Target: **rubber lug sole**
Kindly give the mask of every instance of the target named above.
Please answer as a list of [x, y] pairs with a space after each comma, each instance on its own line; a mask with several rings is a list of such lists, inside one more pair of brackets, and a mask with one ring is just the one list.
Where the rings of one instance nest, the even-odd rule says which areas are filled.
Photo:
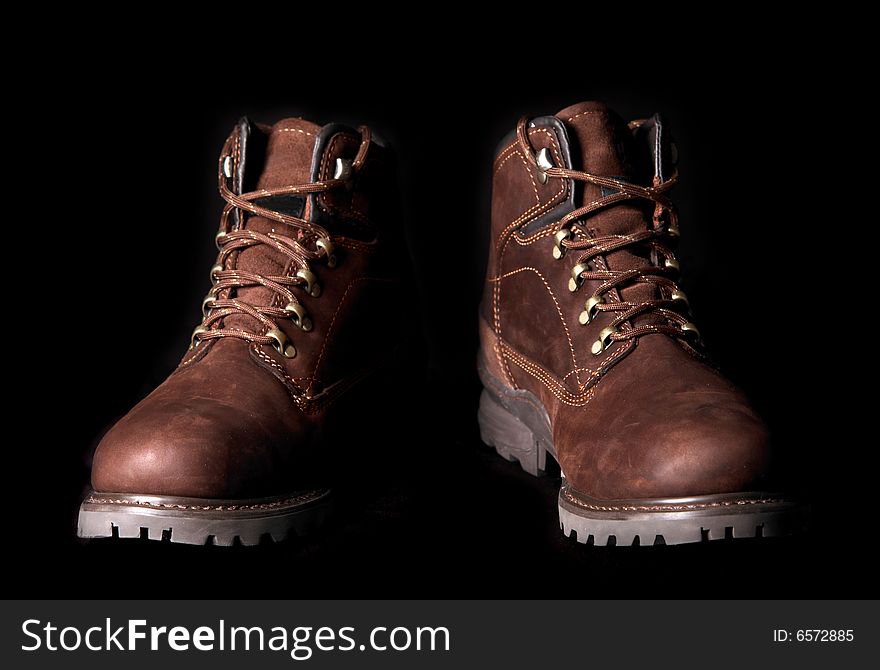
[[[564, 534], [584, 544], [616, 546], [633, 545], [678, 544], [723, 539], [782, 536], [802, 531], [808, 526], [807, 510], [800, 505], [769, 494], [747, 493], [704, 496], [656, 501], [608, 501], [591, 499], [573, 490], [563, 476], [558, 501], [560, 526]], [[477, 416], [482, 440], [506, 460], [519, 463], [527, 473], [537, 476], [546, 470], [547, 454], [556, 457], [548, 420], [536, 397], [526, 391], [512, 391], [504, 404], [491, 391], [483, 390]]]
[[77, 535], [82, 538], [138, 538], [187, 544], [229, 546], [236, 544], [255, 545], [265, 541], [281, 541], [292, 535], [303, 535], [321, 526], [329, 512], [330, 491], [326, 489], [306, 492], [290, 496], [249, 500], [223, 500], [93, 492], [87, 495], [80, 508]]

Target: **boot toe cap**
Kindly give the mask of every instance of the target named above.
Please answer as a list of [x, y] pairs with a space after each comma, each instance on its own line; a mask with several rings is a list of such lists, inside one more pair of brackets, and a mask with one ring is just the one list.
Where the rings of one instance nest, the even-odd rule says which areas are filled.
[[760, 490], [765, 488], [771, 453], [768, 433], [763, 423], [746, 404], [691, 404], [685, 409], [645, 422], [627, 425], [626, 430], [610, 430], [598, 440], [598, 448], [580, 449], [579, 453], [591, 456], [581, 463], [575, 463], [571, 473], [565, 472], [573, 487], [596, 497], [609, 499], [668, 498], [710, 495]]
[[769, 436], [763, 424], [749, 412], [736, 409], [697, 408], [694, 412], [661, 428], [653, 447], [647, 451], [644, 465], [654, 494], [669, 496], [706, 495], [750, 491], [762, 487], [769, 463]]
[[281, 463], [271, 430], [257, 419], [240, 409], [221, 402], [202, 399], [186, 402], [142, 403], [112, 428], [98, 446], [92, 468], [92, 484], [95, 491], [211, 498], [260, 497], [274, 492]]

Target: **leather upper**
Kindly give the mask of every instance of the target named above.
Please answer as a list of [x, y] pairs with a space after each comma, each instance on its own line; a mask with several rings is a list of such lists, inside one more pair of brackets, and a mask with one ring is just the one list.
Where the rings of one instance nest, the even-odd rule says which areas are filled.
[[[605, 196], [600, 186], [567, 179], [539, 180], [534, 158], [526, 156], [514, 137], [509, 137], [498, 151], [493, 167], [492, 230], [486, 283], [480, 312], [482, 357], [494, 379], [508, 389], [524, 389], [536, 395], [548, 413], [561, 470], [575, 490], [597, 499], [657, 498], [735, 492], [763, 486], [770, 456], [767, 430], [742, 394], [705, 361], [699, 348], [661, 333], [612, 343], [597, 356], [590, 352], [600, 333], [612, 321], [613, 313], [601, 313], [585, 325], [578, 320], [586, 298], [600, 282], [590, 280], [575, 293], [567, 289], [576, 254], [569, 252], [559, 259], [553, 257], [555, 225], [564, 213]], [[600, 103], [581, 103], [560, 112], [553, 123], [538, 117], [526, 132], [535, 152], [547, 147], [555, 165], [607, 177], [650, 183], [657, 171], [668, 170], [668, 150], [657, 130], [642, 134]], [[583, 226], [591, 236], [632, 234], [651, 225], [651, 203], [621, 202], [584, 217]], [[649, 255], [626, 249], [596, 258], [596, 269], [627, 270], [653, 263]], [[638, 302], [656, 298], [652, 284], [634, 284], [612, 292], [606, 299]], [[640, 323], [656, 321], [659, 316], [639, 316]]]
[[[304, 220], [317, 221], [330, 231], [338, 263], [333, 267], [317, 262], [310, 265], [322, 289], [316, 298], [299, 287], [291, 289], [314, 323], [312, 332], [305, 332], [289, 319], [277, 322], [296, 349], [296, 356], [288, 359], [272, 346], [228, 338], [206, 340], [187, 350], [176, 372], [110, 429], [96, 450], [91, 479], [96, 491], [218, 498], [256, 497], [288, 493], [321, 483], [326, 474], [325, 429], [341, 396], [355, 387], [369, 388], [371, 374], [391, 359], [400, 340], [386, 336], [402, 319], [399, 298], [403, 244], [397, 217], [393, 167], [388, 150], [374, 140], [350, 187], [263, 203], [268, 209], [300, 206]], [[243, 121], [232, 132], [235, 192], [332, 179], [336, 158], [354, 159], [360, 140], [358, 132], [343, 126], [320, 127], [300, 119], [285, 119], [270, 127]], [[263, 244], [232, 253], [225, 269], [268, 275], [293, 274], [295, 268], [280, 254]], [[267, 234], [297, 234], [276, 222], [234, 210], [232, 220], [235, 227]], [[252, 305], [284, 305], [283, 297], [261, 285], [236, 290], [238, 297]], [[266, 328], [248, 314], [236, 313], [222, 319], [222, 327], [265, 332]]]

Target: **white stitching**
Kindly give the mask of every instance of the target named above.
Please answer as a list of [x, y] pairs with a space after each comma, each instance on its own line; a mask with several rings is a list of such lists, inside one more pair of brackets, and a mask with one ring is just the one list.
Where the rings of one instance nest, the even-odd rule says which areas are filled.
[[313, 136], [313, 134], [304, 130], [296, 128], [283, 128], [279, 129], [273, 129], [273, 132], [294, 132], [302, 134], [311, 137]]
[[[510, 231], [533, 214], [537, 216], [543, 210], [556, 205], [558, 198], [566, 193], [569, 187], [568, 180], [560, 180], [561, 187], [559, 191], [551, 196], [545, 205], [536, 204], [525, 211], [514, 221], [502, 230], [496, 243], [496, 267], [501, 267], [503, 256], [510, 238]], [[501, 338], [501, 329], [499, 304], [500, 298], [500, 282], [495, 282], [493, 293], [493, 319], [497, 338]], [[542, 132], [547, 134], [551, 148], [557, 160], [561, 165], [562, 160], [557, 148], [555, 135], [546, 129], [533, 129], [529, 131], [530, 135]], [[502, 353], [499, 360], [510, 384], [513, 389], [517, 387], [507, 361]], [[512, 143], [505, 151], [517, 145]], [[534, 181], [529, 170], [530, 177], [534, 186]]]
[[[557, 204], [557, 198], [568, 190], [570, 180], [566, 179], [559, 179], [561, 189], [551, 196], [543, 205], [539, 203], [527, 209], [502, 231], [499, 236], [499, 242], [513, 229], [531, 218], [536, 218], [537, 215]], [[542, 132], [547, 134], [550, 142], [550, 146], [558, 162], [561, 163], [561, 158], [557, 148], [555, 139], [551, 133], [545, 129], [535, 129], [534, 133]], [[529, 171], [530, 176], [531, 178], [531, 171]]]
[[[515, 141], [502, 150], [499, 154], [495, 159], [495, 163], [502, 159], [502, 157], [509, 152], [515, 149], [518, 149], [518, 141]], [[503, 163], [508, 158], [511, 156], [507, 155], [501, 162]], [[497, 169], [495, 171], [497, 174]]]
[[94, 504], [131, 505], [152, 508], [159, 508], [193, 510], [225, 510], [232, 511], [239, 510], [270, 509], [283, 506], [307, 502], [318, 499], [327, 494], [328, 489], [310, 491], [310, 492], [268, 503], [244, 505], [189, 505], [173, 503], [163, 503], [90, 496], [84, 502]]
[[581, 407], [587, 405], [593, 398], [595, 391], [595, 384], [584, 392], [576, 395], [560, 384], [556, 379], [537, 364], [532, 362], [513, 350], [503, 342], [500, 346], [504, 349], [506, 355], [524, 371], [540, 382], [561, 402], [570, 406]]
[[496, 175], [503, 165], [511, 158], [519, 152], [512, 152], [502, 160], [496, 167], [493, 174]]
[[529, 266], [516, 269], [495, 278], [490, 279], [490, 281], [496, 281], [499, 283], [504, 279], [524, 271], [533, 271], [542, 281], [554, 302], [560, 319], [566, 334], [571, 353], [573, 370], [575, 373], [576, 383], [580, 386], [581, 382], [577, 373], [578, 367], [575, 350], [569, 329], [558, 301], [552, 289], [541, 272], [535, 268]]
[[573, 116], [568, 118], [568, 122], [572, 122], [575, 119], [581, 116], [588, 115], [608, 115], [604, 110], [585, 110]]
[[722, 507], [732, 507], [746, 505], [768, 504], [786, 502], [781, 499], [766, 498], [762, 499], [746, 499], [730, 501], [722, 501], [710, 503], [674, 504], [642, 505], [624, 505], [620, 506], [610, 505], [595, 505], [584, 502], [574, 496], [570, 491], [563, 489], [562, 494], [567, 501], [580, 507], [598, 511], [654, 511], [658, 512], [677, 511], [685, 511], [707, 509]]

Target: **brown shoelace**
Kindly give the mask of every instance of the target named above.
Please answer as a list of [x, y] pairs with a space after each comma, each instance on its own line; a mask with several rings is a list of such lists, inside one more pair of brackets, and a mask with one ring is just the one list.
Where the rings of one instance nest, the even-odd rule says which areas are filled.
[[[579, 318], [580, 324], [587, 324], [600, 313], [613, 312], [618, 315], [602, 330], [592, 348], [592, 353], [598, 355], [613, 342], [631, 340], [650, 333], [662, 333], [694, 343], [699, 341], [699, 331], [681, 312], [688, 307], [686, 296], [677, 285], [678, 264], [671, 249], [678, 237], [677, 216], [672, 202], [665, 193], [677, 183], [677, 173], [661, 183], [656, 177], [651, 187], [644, 187], [617, 179], [554, 166], [541, 166], [527, 135], [528, 118], [524, 117], [518, 122], [517, 133], [520, 148], [538, 170], [549, 178], [568, 179], [594, 184], [614, 191], [573, 211], [560, 218], [555, 235], [554, 258], [562, 258], [568, 250], [579, 250], [568, 288], [574, 293], [587, 281], [601, 282], [587, 299]], [[589, 237], [581, 222], [595, 212], [618, 203], [640, 199], [654, 203], [653, 228], [627, 235], [608, 235]], [[625, 270], [595, 269], [592, 262], [598, 257], [629, 247], [645, 245], [650, 248], [651, 265]], [[661, 297], [637, 303], [628, 301], [605, 301], [603, 295], [633, 283], [649, 283], [657, 286]], [[633, 326], [630, 322], [633, 318], [653, 313], [666, 321]]]
[[[262, 345], [270, 344], [287, 358], [296, 356], [296, 350], [276, 321], [289, 318], [304, 331], [311, 331], [314, 325], [293, 289], [304, 289], [310, 296], [319, 297], [321, 289], [316, 276], [310, 269], [310, 263], [323, 260], [329, 268], [335, 267], [336, 259], [330, 234], [326, 229], [303, 219], [259, 206], [253, 200], [282, 195], [319, 193], [346, 186], [348, 181], [342, 178], [236, 194], [228, 187], [231, 179], [224, 164], [231, 157], [234, 140], [232, 135], [225, 144], [220, 158], [219, 175], [219, 192], [226, 202], [221, 218], [220, 229], [216, 237], [219, 254], [210, 274], [214, 285], [203, 302], [203, 322], [193, 331], [192, 346], [196, 348], [202, 341], [231, 337]], [[259, 245], [266, 245], [288, 259], [291, 272], [280, 276], [266, 276], [253, 272], [226, 267], [231, 254]], [[286, 225], [288, 234], [264, 233], [241, 228], [229, 230], [229, 219], [234, 209]], [[281, 296], [284, 307], [251, 304], [231, 295], [235, 289], [262, 286]], [[260, 323], [264, 334], [222, 326], [223, 318], [237, 313], [246, 314]], [[361, 127], [361, 145], [351, 164], [351, 174], [356, 174], [365, 161], [371, 138], [370, 128]]]

